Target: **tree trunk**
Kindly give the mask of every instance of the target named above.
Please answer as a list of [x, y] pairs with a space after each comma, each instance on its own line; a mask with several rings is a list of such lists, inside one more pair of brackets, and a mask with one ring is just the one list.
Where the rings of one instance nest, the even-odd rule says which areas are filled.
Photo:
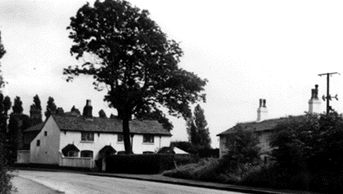
[[132, 150], [130, 139], [130, 134], [129, 123], [129, 119], [125, 118], [123, 119], [122, 120], [123, 128], [124, 144], [126, 154], [131, 154], [133, 153]]

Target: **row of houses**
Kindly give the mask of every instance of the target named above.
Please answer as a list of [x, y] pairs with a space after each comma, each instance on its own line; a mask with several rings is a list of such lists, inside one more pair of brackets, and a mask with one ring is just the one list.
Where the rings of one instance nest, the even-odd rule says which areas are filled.
[[[218, 134], [219, 138], [219, 144], [220, 156], [222, 156], [228, 152], [227, 143], [229, 136], [233, 134], [236, 126], [239, 125], [245, 130], [252, 131], [258, 134], [259, 139], [262, 157], [266, 160], [268, 159], [268, 153], [271, 149], [269, 144], [269, 140], [274, 128], [280, 123], [286, 120], [288, 118], [284, 117], [278, 118], [268, 119], [268, 110], [266, 104], [266, 99], [260, 99], [259, 104], [257, 111], [257, 118], [255, 121], [238, 123], [234, 126]], [[315, 85], [315, 89], [311, 89], [311, 97], [308, 103], [308, 114], [317, 114], [321, 113], [321, 101], [318, 97], [318, 85]], [[304, 115], [293, 116], [296, 117], [300, 117]]]
[[[122, 124], [121, 120], [117, 118], [96, 117], [92, 116], [92, 110], [91, 101], [87, 100], [82, 116], [77, 109], [65, 113], [61, 110], [56, 113], [51, 115], [46, 121], [29, 128], [24, 131], [24, 144], [29, 144], [29, 150], [18, 150], [17, 163], [46, 164], [73, 167], [80, 167], [91, 168], [95, 166], [95, 161], [103, 159], [107, 155], [117, 153], [124, 152], [124, 146]], [[161, 148], [170, 146], [171, 133], [163, 127], [160, 123], [155, 120], [130, 120], [131, 144], [133, 152], [137, 154], [152, 153]]]
[[[28, 150], [18, 150], [17, 163], [27, 163], [57, 165], [62, 166], [91, 168], [95, 166], [95, 161], [104, 159], [107, 155], [124, 152], [124, 146], [121, 120], [117, 118], [95, 117], [92, 114], [92, 110], [91, 101], [87, 99], [82, 116], [78, 110], [73, 108], [69, 113], [59, 109], [56, 114], [52, 114], [46, 121], [29, 128], [24, 131], [24, 147], [28, 147]], [[153, 153], [162, 148], [170, 146], [171, 133], [155, 120], [130, 120], [131, 144], [134, 153], [138, 154]], [[276, 125], [284, 121], [286, 117], [280, 118], [268, 119], [268, 110], [266, 104], [266, 99], [260, 99], [257, 111], [257, 120], [250, 122], [242, 122], [218, 134], [219, 138], [219, 144], [220, 156], [223, 156], [228, 150], [226, 146], [229, 136], [233, 134], [235, 126], [240, 125], [243, 129], [253, 131], [259, 135], [261, 151], [267, 158], [267, 154], [270, 150], [269, 139]], [[309, 107], [308, 112], [311, 114], [316, 113], [320, 113], [321, 107], [321, 101], [318, 97], [318, 84], [312, 91], [310, 100], [308, 101]]]

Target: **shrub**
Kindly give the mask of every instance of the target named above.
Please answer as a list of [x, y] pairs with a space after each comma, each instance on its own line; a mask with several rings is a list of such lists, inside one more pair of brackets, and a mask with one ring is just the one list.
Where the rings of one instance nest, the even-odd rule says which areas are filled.
[[201, 159], [198, 163], [193, 163], [182, 166], [176, 169], [164, 172], [163, 175], [178, 178], [190, 179], [207, 181], [216, 182], [220, 182], [224, 183], [228, 181], [228, 177], [224, 174], [223, 174], [221, 169], [220, 168], [220, 164], [218, 160], [219, 159], [211, 158]]
[[10, 193], [13, 187], [11, 181], [12, 175], [8, 174], [8, 173], [10, 170], [9, 165], [8, 167], [7, 161], [5, 156], [4, 139], [4, 138], [0, 132], [0, 192], [1, 194], [5, 194]]
[[238, 124], [233, 130], [235, 131], [228, 137], [227, 144], [228, 151], [220, 160], [223, 169], [225, 169], [228, 173], [233, 174], [239, 175], [240, 173], [241, 179], [247, 171], [254, 166], [258, 165], [260, 162], [260, 147], [258, 146], [259, 142], [258, 136], [254, 132], [245, 130]]

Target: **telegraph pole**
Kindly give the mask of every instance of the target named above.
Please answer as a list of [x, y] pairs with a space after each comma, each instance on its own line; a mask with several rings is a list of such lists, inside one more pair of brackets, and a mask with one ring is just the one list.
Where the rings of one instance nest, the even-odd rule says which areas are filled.
[[332, 100], [332, 97], [336, 99], [337, 101], [338, 99], [337, 93], [335, 96], [331, 96], [329, 91], [330, 83], [330, 76], [334, 75], [335, 74], [340, 74], [337, 72], [333, 72], [331, 73], [327, 73], [319, 74], [317, 75], [322, 76], [326, 75], [327, 77], [327, 95], [322, 97], [325, 102], [325, 98], [326, 100], [326, 113], [328, 116], [330, 109], [331, 111], [330, 103], [329, 105], [331, 98]]

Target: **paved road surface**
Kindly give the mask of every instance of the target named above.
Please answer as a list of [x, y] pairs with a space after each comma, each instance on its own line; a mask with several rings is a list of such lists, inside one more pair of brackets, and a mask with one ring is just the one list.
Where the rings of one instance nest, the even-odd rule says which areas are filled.
[[54, 190], [43, 185], [28, 179], [23, 178], [16, 176], [18, 177], [15, 177], [11, 180], [13, 184], [16, 188], [16, 190], [12, 191], [11, 194], [41, 194], [39, 193], [46, 194], [61, 194], [61, 193]]
[[29, 179], [35, 182], [39, 183], [55, 190], [60, 193], [73, 194], [95, 194], [99, 193], [104, 194], [114, 194], [118, 193], [123, 194], [149, 194], [153, 193], [158, 194], [185, 194], [183, 193], [193, 194], [204, 193], [219, 194], [226, 193], [224, 194], [238, 193], [236, 192], [232, 192], [202, 188], [193, 187], [170, 184], [152, 182], [142, 181], [127, 179], [123, 179], [108, 177], [89, 176], [89, 175], [73, 173], [61, 172], [28, 171], [21, 170], [17, 173], [20, 179], [21, 178]]

